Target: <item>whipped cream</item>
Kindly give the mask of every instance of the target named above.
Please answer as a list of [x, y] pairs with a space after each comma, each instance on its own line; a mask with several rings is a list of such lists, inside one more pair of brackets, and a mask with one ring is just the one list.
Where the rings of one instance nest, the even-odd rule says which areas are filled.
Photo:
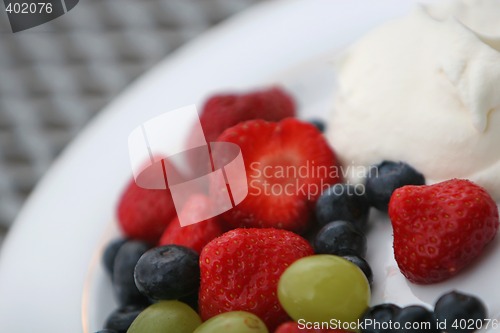
[[[391, 22], [371, 32], [347, 50], [338, 63], [338, 83], [334, 111], [329, 122], [327, 136], [343, 165], [371, 166], [385, 160], [404, 161], [423, 173], [429, 183], [455, 178], [467, 178], [486, 188], [496, 201], [500, 200], [500, 0], [452, 1], [438, 6], [421, 6], [408, 16]], [[355, 182], [362, 181], [353, 174], [350, 181]]]

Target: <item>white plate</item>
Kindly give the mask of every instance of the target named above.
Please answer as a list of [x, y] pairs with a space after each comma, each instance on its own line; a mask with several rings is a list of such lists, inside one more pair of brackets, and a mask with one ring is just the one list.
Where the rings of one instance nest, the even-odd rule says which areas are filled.
[[[121, 190], [131, 175], [127, 147], [127, 135], [139, 124], [161, 113], [194, 103], [200, 104], [207, 95], [215, 91], [252, 88], [275, 82], [283, 82], [299, 99], [301, 117], [327, 114], [331, 100], [333, 76], [326, 60], [328, 55], [346, 45], [379, 23], [408, 12], [414, 4], [413, 0], [345, 1], [319, 0], [285, 0], [264, 3], [224, 23], [172, 55], [136, 82], [101, 113], [61, 155], [30, 197], [5, 242], [0, 256], [0, 332], [93, 332], [99, 329], [104, 319], [114, 306], [107, 281], [100, 266], [100, 257], [104, 243], [118, 231], [112, 223], [115, 204]], [[445, 286], [417, 287], [408, 284], [394, 268], [389, 224], [377, 223], [369, 237], [370, 258], [375, 272], [374, 301], [389, 300], [402, 304], [415, 303], [431, 304], [439, 293], [450, 284], [480, 294], [498, 314], [500, 295], [493, 290], [496, 269], [491, 255], [478, 264], [482, 269], [462, 274]], [[385, 219], [382, 215], [373, 219]]]

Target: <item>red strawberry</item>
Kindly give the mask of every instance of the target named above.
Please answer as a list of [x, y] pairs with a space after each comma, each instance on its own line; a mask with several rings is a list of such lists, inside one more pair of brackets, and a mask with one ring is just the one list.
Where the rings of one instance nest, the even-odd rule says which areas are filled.
[[248, 121], [235, 126], [225, 131], [217, 140], [235, 143], [240, 146], [244, 160], [249, 188], [248, 196], [238, 205], [223, 215], [224, 219], [230, 224], [236, 227], [270, 227], [281, 228], [298, 232], [305, 230], [308, 224], [313, 206], [324, 189], [339, 181], [339, 175], [336, 168], [337, 163], [334, 153], [321, 133], [313, 125], [292, 118], [288, 118], [278, 123], [273, 123], [260, 120]]
[[[292, 97], [283, 90], [277, 87], [273, 87], [268, 89], [242, 94], [221, 94], [210, 97], [204, 104], [200, 118], [205, 137], [207, 142], [212, 142], [226, 129], [244, 121], [255, 119], [262, 119], [270, 121], [278, 121], [284, 118], [295, 116], [295, 105]], [[196, 140], [196, 138], [191, 137], [190, 140]], [[196, 133], [191, 134], [196, 136]]]
[[[224, 231], [220, 218], [214, 217], [204, 221], [182, 227], [180, 224], [178, 217], [174, 217], [165, 230], [157, 246], [172, 244], [180, 245], [191, 248], [199, 253], [205, 245], [213, 239], [221, 235]], [[182, 210], [188, 212], [192, 212], [193, 214], [197, 211], [209, 209], [210, 199], [203, 195], [193, 195], [185, 204]]]
[[[230, 93], [214, 95], [205, 102], [200, 117], [203, 133], [193, 130], [188, 138], [190, 148], [193, 142], [198, 143], [204, 139], [208, 142], [214, 142], [223, 131], [244, 121], [255, 119], [261, 119], [269, 121], [278, 121], [285, 118], [295, 116], [295, 103], [290, 95], [280, 88], [276, 87], [272, 87], [267, 89], [254, 91], [246, 93]], [[199, 150], [193, 150], [187, 154], [190, 170], [195, 175], [201, 175], [207, 163]], [[200, 137], [204, 134], [204, 138]]]
[[291, 321], [292, 322], [287, 322], [279, 326], [274, 333], [349, 333], [349, 331], [337, 329], [316, 329], [312, 328], [310, 329], [306, 328], [302, 325], [299, 326], [299, 324], [295, 322]]
[[396, 190], [392, 195], [389, 205], [389, 214], [393, 225], [395, 258], [402, 273], [412, 282], [424, 284], [440, 282], [456, 274], [475, 259], [495, 236], [499, 225], [498, 209], [493, 199], [484, 189], [467, 180], [454, 179], [430, 186], [405, 186]]
[[133, 239], [142, 240], [154, 244], [158, 241], [168, 224], [172, 220], [176, 214], [175, 207], [169, 190], [147, 189], [139, 187], [133, 179], [132, 179], [120, 198], [117, 208], [117, 216], [120, 228], [126, 237]]
[[301, 237], [291, 232], [277, 229], [236, 229], [228, 232], [210, 242], [203, 248], [200, 258], [201, 282], [199, 298], [199, 308], [201, 317], [205, 320], [223, 312], [243, 310], [253, 313], [261, 318], [272, 332], [278, 325], [288, 320], [288, 316], [281, 306], [277, 296], [277, 286], [280, 276], [288, 266], [298, 259], [313, 254], [313, 250], [307, 241]]

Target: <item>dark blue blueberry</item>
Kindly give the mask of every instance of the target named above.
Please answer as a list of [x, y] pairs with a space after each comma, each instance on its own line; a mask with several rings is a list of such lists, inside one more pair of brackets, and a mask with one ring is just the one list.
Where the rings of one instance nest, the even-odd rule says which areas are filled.
[[385, 303], [370, 308], [365, 312], [360, 320], [362, 325], [361, 330], [362, 333], [391, 333], [392, 329], [392, 324], [396, 315], [401, 311], [401, 308], [396, 305], [389, 303]]
[[438, 322], [446, 322], [446, 331], [450, 333], [462, 333], [471, 332], [480, 325], [478, 323], [486, 318], [487, 314], [487, 309], [483, 302], [478, 298], [472, 295], [463, 294], [456, 291], [452, 291], [440, 297], [435, 305], [434, 314]]
[[425, 185], [425, 179], [423, 175], [407, 164], [400, 162], [398, 163], [389, 161], [385, 161], [380, 164], [371, 168], [366, 180], [366, 197], [371, 205], [381, 211], [387, 212], [390, 199], [392, 194], [396, 189], [406, 185]]
[[323, 133], [325, 131], [326, 127], [326, 125], [324, 121], [317, 119], [313, 119], [309, 120], [309, 124], [310, 123], [316, 127], [319, 131]]
[[191, 249], [186, 247], [175, 245], [167, 245], [154, 248], [145, 253], [137, 263], [135, 270], [135, 282], [139, 290], [145, 295], [152, 299], [159, 300], [167, 300], [178, 299], [198, 292], [200, 276], [199, 263], [199, 257], [197, 253]]
[[394, 318], [393, 333], [419, 333], [423, 332], [434, 333], [439, 333], [433, 313], [424, 307], [415, 305], [411, 306], [405, 307], [399, 311], [399, 312]]
[[358, 226], [361, 230], [365, 229], [368, 218], [369, 210], [370, 206], [365, 196], [363, 185], [335, 184], [326, 190], [317, 201], [315, 210], [317, 222], [323, 226], [333, 221], [341, 220], [351, 222]]
[[116, 297], [120, 306], [140, 304], [145, 304], [149, 303], [148, 299], [137, 289], [134, 279], [134, 270], [138, 260], [149, 248], [149, 247], [146, 243], [138, 241], [128, 241], [120, 247], [116, 255], [113, 268], [113, 284]]
[[367, 239], [363, 232], [351, 222], [343, 221], [334, 221], [324, 226], [317, 234], [313, 244], [314, 249], [317, 254], [348, 255], [346, 254], [356, 255], [362, 257], [366, 256], [367, 244]]
[[118, 333], [126, 333], [128, 329], [137, 316], [140, 314], [145, 307], [141, 306], [130, 305], [128, 306], [122, 307], [116, 310], [109, 315], [106, 321], [106, 324], [104, 325], [105, 329], [109, 329], [117, 332]]
[[367, 262], [367, 261], [360, 257], [356, 255], [343, 255], [342, 257], [347, 260], [359, 267], [362, 270], [366, 277], [370, 285], [373, 283], [373, 274], [371, 268]]
[[108, 329], [102, 329], [104, 330], [100, 330], [94, 333], [118, 333], [117, 331]]
[[107, 246], [104, 252], [103, 257], [103, 263], [106, 270], [112, 279], [113, 273], [114, 261], [118, 252], [118, 251], [122, 245], [126, 243], [127, 240], [123, 239], [117, 239], [112, 241], [107, 245]]

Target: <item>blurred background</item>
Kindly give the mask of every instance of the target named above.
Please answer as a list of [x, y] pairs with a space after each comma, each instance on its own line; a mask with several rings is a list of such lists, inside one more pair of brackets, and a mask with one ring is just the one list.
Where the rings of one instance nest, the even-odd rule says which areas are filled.
[[5, 10], [0, 10], [0, 242], [33, 188], [67, 144], [75, 137], [85, 124], [132, 81], [157, 63], [171, 52], [217, 23], [262, 0], [80, 0], [79, 4], [66, 14], [50, 22], [31, 29], [12, 34]]

